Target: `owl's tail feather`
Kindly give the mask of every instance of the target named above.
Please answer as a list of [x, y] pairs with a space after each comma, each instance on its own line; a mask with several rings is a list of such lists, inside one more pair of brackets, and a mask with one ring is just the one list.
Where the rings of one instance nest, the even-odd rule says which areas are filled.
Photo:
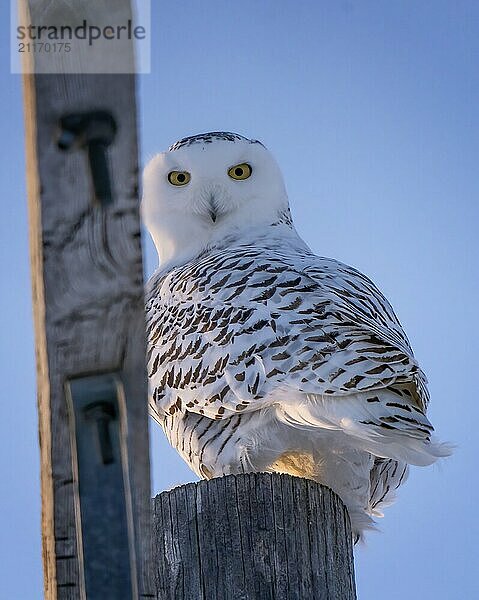
[[370, 473], [370, 487], [368, 507], [368, 513], [375, 517], [382, 518], [384, 508], [394, 503], [396, 496], [396, 490], [407, 480], [409, 468], [407, 464], [390, 459], [376, 458]]
[[342, 396], [315, 395], [305, 394], [300, 403], [296, 397], [294, 402], [282, 402], [278, 407], [278, 418], [291, 426], [308, 429], [318, 428], [341, 431], [346, 435], [345, 444], [348, 437], [353, 438], [355, 447], [366, 451], [378, 457], [392, 459], [419, 466], [426, 466], [436, 462], [439, 458], [449, 456], [453, 449], [450, 444], [438, 442], [432, 435], [433, 427], [423, 412], [416, 406], [403, 400], [399, 401], [393, 393], [385, 389], [372, 392], [363, 392]]

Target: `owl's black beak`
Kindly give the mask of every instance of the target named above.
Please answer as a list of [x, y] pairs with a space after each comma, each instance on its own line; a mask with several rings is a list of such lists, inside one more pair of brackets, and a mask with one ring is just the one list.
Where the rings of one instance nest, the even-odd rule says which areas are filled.
[[217, 219], [218, 213], [218, 208], [217, 208], [214, 195], [212, 194], [209, 199], [209, 210], [208, 212], [211, 219], [213, 223], [215, 223]]

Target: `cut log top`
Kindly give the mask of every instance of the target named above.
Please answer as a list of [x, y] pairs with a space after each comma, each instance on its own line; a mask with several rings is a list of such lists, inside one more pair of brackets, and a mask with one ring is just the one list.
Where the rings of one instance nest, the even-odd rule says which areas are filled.
[[356, 598], [355, 592], [351, 528], [345, 505], [331, 490], [312, 481], [281, 474], [253, 473], [229, 476], [185, 485], [163, 493], [153, 499], [153, 531], [152, 535], [154, 576], [158, 599], [166, 600], [228, 600], [352, 600]]

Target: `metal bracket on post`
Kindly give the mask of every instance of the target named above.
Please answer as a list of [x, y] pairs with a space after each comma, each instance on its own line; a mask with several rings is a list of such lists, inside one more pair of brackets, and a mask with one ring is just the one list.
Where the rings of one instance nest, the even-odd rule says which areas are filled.
[[78, 550], [84, 583], [83, 594], [89, 600], [130, 600], [138, 598], [131, 498], [128, 470], [126, 444], [127, 429], [125, 399], [120, 373], [111, 373], [68, 379], [66, 385], [66, 395], [69, 407], [72, 451], [76, 488], [75, 506], [78, 532]]
[[116, 124], [112, 115], [106, 111], [90, 111], [92, 112], [70, 114], [63, 117], [60, 122], [60, 134], [58, 140], [58, 147], [62, 150], [69, 150], [75, 147], [87, 148], [91, 177], [93, 185], [95, 202], [104, 206], [110, 205], [113, 201], [111, 182], [108, 163], [107, 149], [114, 139], [116, 132]]

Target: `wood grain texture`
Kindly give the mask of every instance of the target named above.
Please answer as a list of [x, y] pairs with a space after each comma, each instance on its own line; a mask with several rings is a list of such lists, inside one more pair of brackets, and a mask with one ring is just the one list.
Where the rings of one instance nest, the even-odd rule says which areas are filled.
[[[147, 383], [144, 360], [145, 352], [143, 280], [138, 203], [138, 157], [136, 121], [135, 77], [131, 75], [24, 75], [28, 191], [33, 299], [35, 320], [42, 492], [42, 525], [45, 595], [46, 600], [81, 598], [81, 575], [75, 514], [76, 483], [73, 474], [65, 385], [66, 378], [112, 371], [120, 371], [126, 398], [129, 477], [132, 491], [136, 555], [146, 559], [139, 564], [138, 585], [141, 597], [149, 597], [147, 553], [142, 544], [149, 534], [149, 468], [147, 414]], [[118, 127], [117, 135], [108, 152], [114, 197], [113, 206], [106, 208], [93, 205], [90, 175], [86, 153], [80, 149], [64, 152], [57, 147], [58, 124], [64, 113], [104, 110], [112, 112]], [[33, 16], [42, 8], [42, 0], [30, 0], [28, 4]], [[130, 11], [130, 1], [119, 0], [116, 4]]]
[[165, 600], [355, 600], [355, 591], [351, 527], [346, 509], [341, 501], [330, 489], [311, 481], [280, 474], [254, 473], [222, 477], [182, 486], [158, 495], [153, 501], [153, 564], [157, 598]]

